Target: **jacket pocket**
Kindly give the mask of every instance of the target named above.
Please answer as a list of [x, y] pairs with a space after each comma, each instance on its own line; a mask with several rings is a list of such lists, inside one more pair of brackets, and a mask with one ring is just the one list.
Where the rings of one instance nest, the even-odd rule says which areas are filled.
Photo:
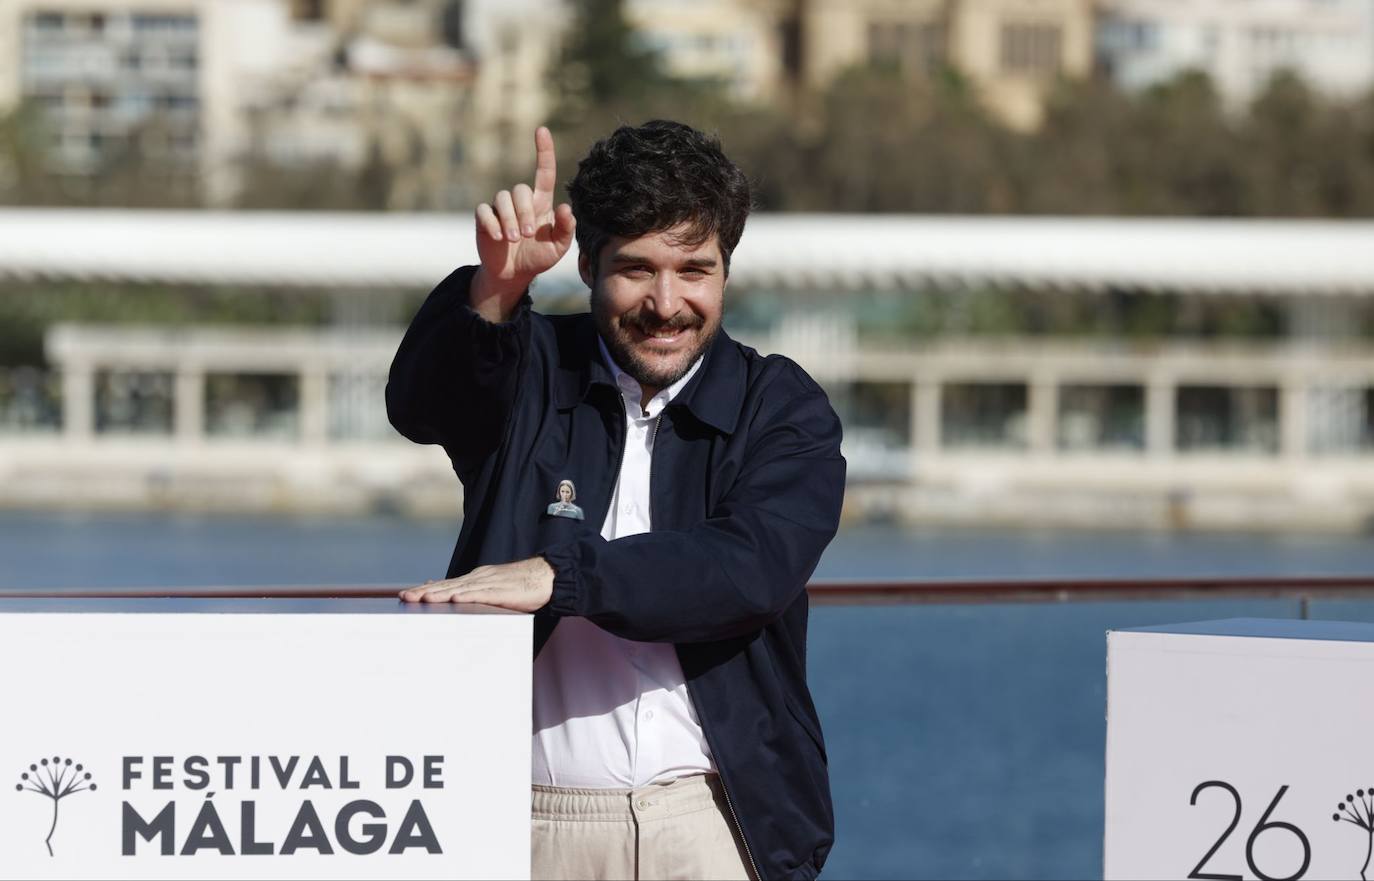
[[579, 538], [589, 531], [586, 521], [544, 513], [540, 515], [535, 532], [535, 554], [549, 547]]
[[785, 705], [789, 713], [814, 744], [820, 754], [822, 761], [828, 763], [828, 757], [818, 723], [807, 713], [797, 707], [793, 697], [788, 691], [784, 690], [783, 695]]

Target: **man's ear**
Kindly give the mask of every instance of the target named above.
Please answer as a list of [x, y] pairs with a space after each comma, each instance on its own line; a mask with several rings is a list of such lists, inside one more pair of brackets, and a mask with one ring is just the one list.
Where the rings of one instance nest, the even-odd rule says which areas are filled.
[[590, 288], [594, 287], [594, 274], [591, 270], [590, 256], [584, 252], [579, 252], [578, 259], [578, 270], [581, 278], [586, 285]]

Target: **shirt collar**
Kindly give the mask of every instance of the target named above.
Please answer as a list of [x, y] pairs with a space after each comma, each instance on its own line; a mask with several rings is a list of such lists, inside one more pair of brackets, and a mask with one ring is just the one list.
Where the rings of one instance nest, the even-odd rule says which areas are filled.
[[[739, 345], [721, 328], [702, 357], [701, 367], [685, 386], [672, 406], [684, 408], [695, 418], [725, 434], [735, 432], [747, 385], [751, 382], [753, 352]], [[553, 376], [553, 401], [559, 409], [571, 409], [585, 400], [592, 386], [601, 385], [618, 389], [609, 366], [599, 352], [599, 334], [591, 317], [585, 313], [572, 319], [549, 322], [554, 338], [556, 357]]]
[[[597, 341], [602, 357], [610, 370], [617, 386], [624, 396], [637, 407], [642, 399], [642, 389], [639, 382], [620, 368], [612, 356], [602, 337], [598, 334]], [[639, 411], [647, 417], [656, 417], [687, 384], [701, 367], [703, 356], [699, 355], [685, 374], [667, 388], [662, 389], [651, 398], [647, 406]]]

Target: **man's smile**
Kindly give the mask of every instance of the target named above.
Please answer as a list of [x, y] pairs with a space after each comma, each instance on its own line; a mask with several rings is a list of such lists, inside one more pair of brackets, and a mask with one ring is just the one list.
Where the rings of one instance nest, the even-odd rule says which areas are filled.
[[640, 347], [650, 349], [673, 349], [688, 339], [695, 331], [689, 328], [670, 329], [666, 328], [648, 332], [634, 328], [633, 333], [634, 342]]
[[660, 324], [651, 324], [642, 320], [630, 320], [623, 323], [622, 327], [628, 332], [629, 342], [637, 349], [650, 353], [670, 354], [691, 345], [702, 323], [688, 318], [675, 318]]

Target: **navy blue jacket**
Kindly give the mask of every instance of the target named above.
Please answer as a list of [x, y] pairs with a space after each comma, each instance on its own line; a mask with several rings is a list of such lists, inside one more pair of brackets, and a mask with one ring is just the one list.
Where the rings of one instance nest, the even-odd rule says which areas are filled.
[[[624, 401], [600, 355], [590, 315], [544, 316], [533, 312], [527, 295], [508, 324], [488, 323], [467, 305], [473, 267], [464, 267], [440, 283], [414, 317], [393, 362], [386, 391], [389, 420], [414, 442], [442, 444], [464, 488], [464, 519], [447, 575], [454, 578], [477, 567], [543, 555], [556, 570], [552, 599], [536, 616], [536, 655], [561, 617], [578, 615], [627, 640], [674, 642], [694, 705], [755, 870], [762, 878], [815, 878], [834, 840], [824, 741], [805, 679], [807, 581], [838, 526], [845, 476], [840, 424], [824, 393], [795, 363], [781, 356], [764, 357], [718, 332], [701, 367], [660, 416], [651, 459], [651, 532], [607, 542], [599, 535], [618, 475], [625, 434]], [[573, 480], [585, 521], [545, 514], [561, 479]]]

